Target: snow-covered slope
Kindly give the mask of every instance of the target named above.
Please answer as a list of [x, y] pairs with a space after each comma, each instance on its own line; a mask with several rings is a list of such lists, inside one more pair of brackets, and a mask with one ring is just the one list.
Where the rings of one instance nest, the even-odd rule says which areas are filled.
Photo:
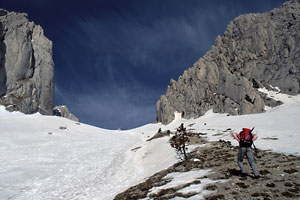
[[254, 131], [259, 137], [255, 144], [257, 148], [290, 154], [300, 155], [300, 147], [299, 143], [300, 131], [300, 95], [296, 96], [291, 96], [273, 91], [268, 91], [265, 89], [261, 89], [261, 91], [267, 93], [269, 97], [283, 102], [283, 105], [273, 108], [266, 108], [267, 112], [259, 114], [244, 115], [236, 116], [228, 116], [225, 114], [217, 114], [210, 111], [204, 116], [200, 118], [192, 120], [183, 120], [182, 122], [186, 121], [186, 123], [195, 123], [194, 128], [198, 131], [204, 131], [208, 134], [208, 138], [210, 141], [222, 139], [229, 141], [236, 145], [238, 145], [230, 133], [222, 132], [228, 128], [231, 128], [235, 132], [240, 132], [243, 127], [247, 127], [250, 128], [255, 127]]
[[140, 144], [142, 136], [137, 131], [127, 131], [126, 133], [119, 131], [110, 131], [78, 123], [59, 117], [43, 116], [39, 114], [29, 115], [25, 115], [17, 112], [11, 113], [5, 111], [4, 107], [0, 107], [0, 199], [85, 199], [111, 199], [113, 195], [134, 183], [143, 170], [138, 162], [134, 161], [135, 152], [131, 151], [135, 144]]
[[244, 127], [250, 127], [255, 126], [255, 132], [260, 136], [256, 143], [258, 148], [299, 155], [300, 151], [299, 141], [300, 119], [300, 96], [290, 96], [276, 93], [270, 94], [274, 99], [278, 98], [286, 103], [273, 109], [268, 109], [267, 113], [239, 116], [228, 116], [224, 114], [216, 114], [209, 112], [201, 118], [188, 120], [178, 117], [170, 124], [166, 126], [161, 124], [149, 124], [142, 127], [126, 131], [106, 130], [79, 123], [58, 117], [50, 116], [43, 116], [39, 114], [27, 115], [18, 112], [10, 113], [5, 111], [4, 107], [0, 107], [0, 199], [104, 199], [112, 199], [114, 195], [139, 182], [156, 172], [173, 165], [177, 160], [174, 150], [170, 148], [167, 137], [146, 141], [156, 133], [158, 129], [174, 131], [182, 122], [186, 125], [195, 124], [191, 127], [197, 132], [206, 132], [209, 140], [217, 140], [222, 139], [229, 140], [236, 144], [228, 131], [223, 131], [229, 128], [233, 131], [239, 131]]
[[0, 106], [0, 199], [105, 199], [112, 199], [114, 195], [120, 192], [130, 186], [142, 180], [146, 177], [173, 164], [176, 160], [175, 152], [171, 149], [167, 143], [167, 138], [163, 138], [150, 143], [146, 146], [146, 140], [157, 131], [160, 126], [159, 124], [151, 124], [137, 129], [125, 131], [111, 130], [106, 130], [83, 124], [78, 123], [64, 118], [52, 116], [44, 116], [39, 114], [27, 115], [17, 112], [10, 113], [5, 110], [3, 106]]

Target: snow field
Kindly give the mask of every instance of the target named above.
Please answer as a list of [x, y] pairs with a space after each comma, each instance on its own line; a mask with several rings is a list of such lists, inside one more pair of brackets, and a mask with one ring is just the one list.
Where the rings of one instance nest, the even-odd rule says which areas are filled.
[[[74, 122], [63, 118], [51, 116], [43, 116], [39, 114], [27, 115], [17, 112], [9, 113], [0, 105], [0, 199], [11, 199], [34, 200], [43, 199], [47, 200], [62, 199], [90, 199], [111, 199], [117, 194], [129, 187], [137, 184], [153, 174], [172, 165], [178, 161], [175, 151], [170, 147], [167, 137], [146, 141], [156, 133], [158, 129], [174, 131], [182, 122], [186, 126], [193, 124], [193, 131], [205, 133], [208, 140], [213, 141], [221, 139], [231, 141], [233, 145], [238, 145], [231, 135], [233, 131], [238, 132], [244, 127], [251, 128], [255, 125], [255, 132], [259, 137], [255, 144], [257, 148], [296, 155], [300, 155], [299, 137], [300, 123], [300, 96], [291, 96], [263, 90], [271, 97], [284, 102], [281, 106], [270, 109], [265, 113], [239, 116], [227, 116], [227, 114], [217, 114], [210, 111], [200, 118], [187, 120], [182, 118], [177, 113], [175, 120], [168, 125], [156, 124], [149, 124], [135, 129], [124, 131], [106, 130]], [[173, 180], [169, 183], [175, 185], [195, 180], [200, 177], [203, 171], [189, 172], [191, 176], [177, 174], [167, 175]], [[202, 199], [205, 192], [202, 188], [212, 180], [201, 179], [201, 185], [193, 185], [182, 189], [182, 192], [196, 191], [200, 193], [189, 199]], [[180, 179], [181, 176], [191, 178], [187, 179]]]

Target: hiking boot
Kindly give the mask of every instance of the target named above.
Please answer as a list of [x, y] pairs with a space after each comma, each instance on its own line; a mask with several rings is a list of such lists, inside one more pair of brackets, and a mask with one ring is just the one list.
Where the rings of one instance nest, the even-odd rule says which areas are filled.
[[258, 175], [253, 177], [255, 178], [253, 179], [259, 179], [261, 177]]

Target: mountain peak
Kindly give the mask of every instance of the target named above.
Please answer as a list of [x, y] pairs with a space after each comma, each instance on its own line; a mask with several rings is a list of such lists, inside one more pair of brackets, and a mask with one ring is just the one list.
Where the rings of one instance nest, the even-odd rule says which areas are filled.
[[157, 104], [157, 120], [165, 124], [170, 123], [174, 118], [174, 112], [180, 112], [184, 118], [192, 118], [204, 115], [206, 111], [213, 109], [214, 112], [223, 113], [228, 113], [232, 115], [247, 114], [264, 112], [265, 105], [273, 107], [281, 103], [266, 97], [264, 93], [259, 92], [259, 88], [267, 88], [278, 87], [284, 93], [295, 95], [300, 93], [300, 67], [298, 53], [300, 49], [296, 44], [299, 43], [300, 34], [298, 30], [300, 29], [300, 1], [288, 1], [280, 7], [262, 14], [246, 14], [238, 17], [231, 21], [222, 37], [218, 36], [215, 43], [209, 51], [190, 68], [186, 70], [179, 78], [177, 82], [173, 82], [168, 86], [167, 93], [161, 97]]

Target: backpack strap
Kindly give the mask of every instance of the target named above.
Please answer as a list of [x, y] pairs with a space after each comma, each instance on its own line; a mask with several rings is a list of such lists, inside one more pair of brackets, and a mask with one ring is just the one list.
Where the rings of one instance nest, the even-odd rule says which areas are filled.
[[253, 135], [252, 133], [255, 127], [253, 127], [249, 133], [248, 137], [250, 135], [252, 141]]
[[250, 135], [250, 139], [251, 141], [253, 137], [252, 132], [249, 132], [248, 136], [245, 138], [247, 141]]
[[[252, 135], [250, 132], [247, 137], [244, 139], [248, 140], [248, 138], [251, 134], [251, 137]], [[252, 140], [252, 136], [251, 138]]]
[[241, 137], [243, 136], [241, 135], [246, 136], [242, 134], [245, 132], [243, 131], [242, 131], [238, 134], [240, 135], [240, 139], [245, 139]]

